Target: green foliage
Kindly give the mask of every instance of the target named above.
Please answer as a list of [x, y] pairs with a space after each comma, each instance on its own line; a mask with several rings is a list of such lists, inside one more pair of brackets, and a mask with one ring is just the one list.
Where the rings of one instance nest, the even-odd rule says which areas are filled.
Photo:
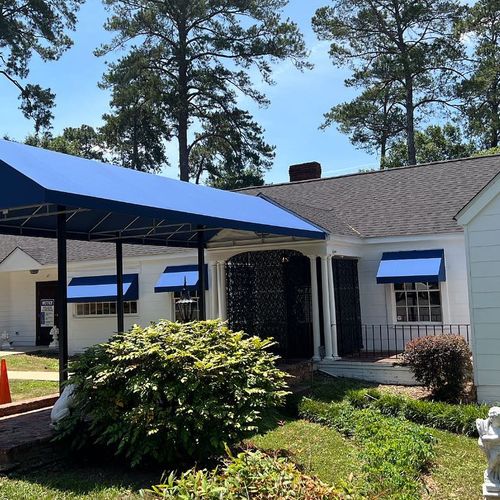
[[162, 464], [190, 460], [202, 460], [223, 450], [224, 443], [233, 443], [257, 430], [266, 409], [284, 403], [286, 374], [275, 368], [276, 357], [269, 352], [272, 342], [229, 330], [224, 323], [213, 321], [180, 324], [161, 320], [146, 328], [135, 326], [128, 332], [114, 336], [109, 342], [90, 348], [72, 364], [72, 382], [76, 387], [75, 405], [71, 415], [62, 421], [58, 430], [61, 438], [69, 437], [75, 445], [96, 444], [109, 446], [118, 454], [126, 457], [134, 465], [151, 459]]
[[476, 419], [481, 418], [486, 418], [489, 409], [486, 405], [468, 404], [453, 404], [423, 400], [416, 400], [405, 396], [387, 393], [374, 389], [350, 391], [345, 398], [354, 406], [358, 408], [371, 408], [379, 410], [382, 414], [397, 417], [401, 417], [419, 424], [468, 436], [477, 436]]
[[105, 145], [100, 132], [87, 125], [82, 125], [78, 128], [70, 127], [64, 129], [62, 135], [56, 136], [48, 133], [41, 136], [37, 135], [28, 136], [25, 140], [26, 144], [80, 157], [102, 161], [105, 161]]
[[320, 39], [330, 42], [330, 54], [334, 64], [340, 67], [349, 65], [354, 72], [347, 84], [373, 90], [378, 89], [381, 96], [383, 90], [390, 89], [390, 103], [403, 108], [405, 117], [405, 130], [408, 147], [408, 164], [416, 164], [415, 137], [415, 123], [433, 108], [454, 104], [453, 86], [460, 73], [460, 67], [464, 57], [464, 49], [454, 29], [454, 23], [463, 15], [464, 7], [456, 0], [401, 0], [397, 2], [390, 0], [332, 0], [331, 5], [318, 9], [313, 19], [313, 28]]
[[463, 102], [464, 115], [467, 120], [469, 132], [484, 148], [493, 148], [499, 146], [500, 138], [500, 21], [498, 0], [479, 0], [468, 10], [468, 14], [461, 21], [459, 25], [459, 33], [474, 42], [468, 75], [458, 84], [458, 94]]
[[364, 462], [364, 469], [368, 477], [368, 496], [381, 495], [385, 498], [404, 499], [421, 499], [422, 487], [420, 476], [430, 464], [434, 455], [434, 441], [430, 433], [422, 427], [402, 419], [387, 417], [372, 409], [357, 409], [347, 402], [333, 403], [325, 403], [305, 398], [300, 405], [299, 412], [302, 417], [334, 428], [346, 435], [352, 437], [361, 447], [360, 456]]
[[[126, 56], [110, 64], [102, 85], [112, 92], [112, 112], [105, 117], [112, 129], [129, 130], [121, 146], [123, 150], [134, 145], [145, 154], [154, 141], [157, 145], [156, 168], [164, 158], [161, 144], [176, 138], [178, 143], [180, 179], [185, 181], [206, 174], [214, 178], [224, 177], [227, 167], [232, 174], [245, 174], [251, 167], [261, 176], [270, 167], [274, 154], [273, 148], [264, 141], [262, 129], [247, 111], [241, 109], [238, 101], [242, 95], [261, 105], [267, 105], [266, 96], [255, 88], [248, 72], [255, 67], [267, 83], [272, 83], [272, 63], [290, 59], [299, 69], [307, 66], [305, 44], [296, 24], [282, 17], [288, 0], [242, 0], [188, 1], [168, 0], [160, 2], [145, 0], [130, 2], [119, 0], [104, 0], [111, 13], [105, 28], [115, 34], [111, 43], [102, 47], [97, 54], [104, 55], [118, 48], [128, 50]], [[130, 141], [134, 131], [129, 114], [139, 117], [136, 137]], [[120, 135], [115, 133], [114, 138], [120, 141]]]
[[442, 335], [434, 337], [423, 337], [412, 341], [407, 344], [403, 355], [404, 364], [408, 366], [418, 381], [431, 390], [436, 398], [451, 401], [458, 400], [463, 394], [467, 383], [472, 380], [472, 355], [467, 342], [463, 337], [456, 335]]
[[177, 477], [172, 473], [166, 478], [164, 484], [153, 487], [152, 493], [161, 498], [170, 499], [198, 499], [217, 500], [221, 499], [234, 500], [241, 500], [251, 498], [257, 500], [291, 499], [308, 500], [325, 500], [343, 498], [341, 494], [332, 487], [325, 484], [315, 477], [310, 477], [300, 472], [294, 464], [285, 458], [268, 455], [260, 451], [244, 451], [235, 456], [231, 456], [218, 468], [212, 471], [191, 469]]
[[24, 84], [24, 80], [29, 76], [29, 67], [33, 54], [37, 54], [43, 61], [57, 60], [72, 44], [71, 39], [67, 36], [66, 31], [74, 29], [76, 21], [75, 14], [83, 0], [39, 0], [35, 1], [13, 0], [1, 0], [0, 5], [0, 73], [11, 83], [17, 87], [21, 102], [20, 107], [25, 117], [34, 120], [36, 132], [43, 128], [48, 128], [53, 117], [51, 111], [55, 96], [49, 89], [45, 89], [36, 84]]
[[[415, 137], [415, 143], [417, 152], [416, 159], [418, 164], [425, 163], [463, 158], [472, 156], [476, 150], [474, 144], [464, 139], [459, 127], [453, 125], [449, 123], [442, 126], [438, 125], [432, 125], [421, 131], [416, 132]], [[407, 145], [405, 141], [399, 141], [394, 143], [389, 153], [383, 163], [383, 168], [395, 168], [408, 165]]]

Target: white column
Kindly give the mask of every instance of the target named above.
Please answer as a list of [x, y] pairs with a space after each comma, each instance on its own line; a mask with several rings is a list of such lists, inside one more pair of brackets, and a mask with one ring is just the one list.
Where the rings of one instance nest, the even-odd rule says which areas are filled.
[[213, 320], [218, 318], [218, 294], [217, 263], [212, 261], [209, 265], [210, 274], [209, 287], [210, 316]]
[[323, 317], [325, 344], [325, 354], [327, 359], [332, 359], [333, 351], [331, 330], [330, 297], [329, 291], [328, 268], [328, 258], [322, 255], [321, 260], [322, 291]]
[[310, 261], [311, 281], [312, 314], [313, 332], [313, 343], [314, 349], [313, 360], [318, 361], [320, 360], [320, 352], [321, 338], [320, 325], [319, 302], [318, 284], [317, 275], [317, 256], [309, 256]]
[[332, 328], [331, 327], [332, 343], [332, 355], [334, 359], [339, 359], [338, 350], [337, 326], [336, 318], [335, 295], [335, 291], [333, 277], [333, 273], [332, 256], [328, 256], [327, 260], [328, 264], [328, 282], [329, 286], [330, 306], [330, 313]]
[[218, 295], [219, 317], [220, 319], [225, 320], [227, 319], [226, 300], [226, 286], [225, 263], [223, 262], [217, 262], [218, 276]]

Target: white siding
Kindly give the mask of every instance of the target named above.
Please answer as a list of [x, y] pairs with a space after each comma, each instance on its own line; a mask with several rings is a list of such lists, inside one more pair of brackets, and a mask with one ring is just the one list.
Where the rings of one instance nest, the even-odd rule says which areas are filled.
[[475, 379], [479, 400], [489, 402], [500, 402], [500, 192], [470, 221], [466, 228], [467, 235], [470, 281], [470, 289], [473, 332], [474, 338], [473, 343], [475, 374]]

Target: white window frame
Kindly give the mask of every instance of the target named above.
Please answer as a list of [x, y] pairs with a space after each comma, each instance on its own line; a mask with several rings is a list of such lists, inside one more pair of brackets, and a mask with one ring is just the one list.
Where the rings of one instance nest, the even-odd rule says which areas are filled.
[[396, 292], [394, 285], [391, 283], [388, 287], [392, 312], [392, 324], [395, 325], [407, 326], [418, 325], [441, 325], [449, 323], [448, 318], [448, 297], [447, 288], [445, 282], [439, 282], [438, 281], [441, 305], [441, 321], [398, 321], [397, 317]]
[[[116, 301], [94, 301], [96, 302], [76, 303], [73, 304], [73, 318], [77, 319], [114, 318], [118, 317], [116, 313], [102, 314], [91, 314], [87, 315], [83, 314], [83, 315], [77, 313], [78, 305], [83, 304], [89, 303], [96, 304], [105, 304], [116, 303]], [[128, 300], [130, 301], [125, 300], [124, 302], [136, 302], [136, 313], [124, 313], [124, 316], [129, 317], [135, 317], [139, 316], [139, 300]]]

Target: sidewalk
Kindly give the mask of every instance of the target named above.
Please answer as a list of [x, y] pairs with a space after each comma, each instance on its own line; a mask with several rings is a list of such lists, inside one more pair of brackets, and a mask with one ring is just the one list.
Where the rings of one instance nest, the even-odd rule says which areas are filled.
[[59, 381], [59, 372], [43, 371], [19, 371], [9, 370], [8, 373], [9, 380], [29, 380], [52, 381]]

